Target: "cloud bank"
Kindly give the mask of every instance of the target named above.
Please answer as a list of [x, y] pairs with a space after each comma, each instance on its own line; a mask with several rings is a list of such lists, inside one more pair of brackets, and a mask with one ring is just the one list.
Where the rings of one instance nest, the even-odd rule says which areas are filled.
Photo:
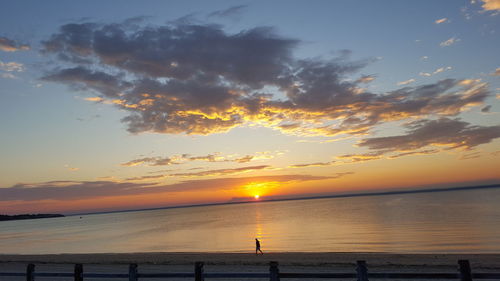
[[6, 188], [0, 188], [0, 202], [5, 201], [26, 201], [49, 200], [70, 200], [131, 195], [142, 194], [150, 194], [168, 192], [180, 192], [206, 190], [235, 189], [251, 182], [266, 182], [270, 181], [282, 183], [299, 182], [337, 178], [343, 175], [337, 174], [332, 177], [304, 175], [284, 175], [268, 176], [233, 178], [224, 178], [200, 180], [189, 180], [178, 183], [159, 185], [152, 183], [117, 182], [111, 181], [56, 181], [33, 184], [19, 184]]
[[161, 26], [146, 26], [119, 24], [78, 23], [62, 25], [60, 30], [43, 43], [43, 53], [54, 55], [61, 63], [61, 67], [46, 74], [43, 80], [66, 84], [72, 88], [96, 93], [95, 101], [109, 103], [128, 113], [123, 120], [131, 133], [151, 132], [173, 134], [195, 134], [204, 135], [226, 132], [238, 126], [257, 125], [275, 129], [287, 134], [307, 136], [332, 136], [340, 134], [364, 134], [380, 123], [430, 115], [453, 116], [469, 107], [481, 104], [489, 94], [487, 84], [476, 81], [467, 84], [462, 80], [448, 79], [425, 85], [401, 88], [385, 93], [371, 93], [362, 84], [372, 81], [376, 76], [366, 75], [358, 79], [350, 79], [373, 60], [351, 61], [345, 56], [333, 59], [297, 59], [292, 54], [301, 41], [279, 35], [270, 27], [259, 27], [232, 34], [225, 32], [222, 26], [194, 24], [184, 22]]

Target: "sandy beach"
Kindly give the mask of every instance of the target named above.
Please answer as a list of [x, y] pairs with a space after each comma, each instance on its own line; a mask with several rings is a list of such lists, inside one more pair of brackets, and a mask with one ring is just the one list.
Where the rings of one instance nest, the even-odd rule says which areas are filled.
[[37, 255], [18, 255], [0, 254], [0, 262], [3, 266], [7, 263], [32, 263], [55, 264], [72, 264], [76, 263], [91, 264], [127, 264], [131, 263], [144, 264], [183, 265], [190, 265], [197, 261], [203, 261], [207, 265], [266, 265], [271, 261], [277, 261], [284, 266], [294, 266], [292, 265], [323, 267], [338, 266], [347, 266], [354, 265], [357, 260], [365, 260], [370, 266], [377, 267], [408, 266], [419, 266], [454, 267], [459, 259], [468, 259], [473, 267], [484, 268], [500, 268], [500, 254], [404, 254], [382, 253], [318, 253], [300, 252], [268, 253], [256, 256], [252, 253], [156, 253], [110, 253], [88, 254], [59, 254]]
[[[83, 263], [85, 272], [114, 273], [127, 273], [129, 263], [137, 263], [140, 272], [192, 272], [194, 261], [205, 261], [205, 272], [268, 272], [269, 261], [279, 261], [281, 272], [354, 272], [356, 260], [366, 260], [370, 272], [456, 272], [458, 259], [468, 259], [471, 263], [473, 272], [500, 272], [500, 254], [399, 254], [375, 253], [267, 253], [261, 256], [249, 253], [118, 253], [96, 254], [68, 254], [46, 255], [0, 255], [0, 272], [24, 272], [28, 263], [35, 263], [37, 272], [72, 272], [74, 263]], [[0, 277], [0, 280], [24, 280], [10, 277]], [[36, 280], [48, 280], [42, 278]], [[63, 278], [59, 280], [67, 280]]]

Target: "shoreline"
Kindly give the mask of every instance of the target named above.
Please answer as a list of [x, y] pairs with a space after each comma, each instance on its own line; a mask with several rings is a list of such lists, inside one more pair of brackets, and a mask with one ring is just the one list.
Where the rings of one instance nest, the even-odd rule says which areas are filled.
[[73, 264], [77, 263], [90, 264], [128, 264], [132, 263], [143, 264], [178, 265], [190, 265], [197, 261], [203, 261], [207, 265], [268, 265], [270, 261], [276, 261], [285, 266], [311, 266], [318, 267], [347, 266], [354, 265], [357, 260], [365, 260], [371, 267], [411, 267], [420, 266], [443, 267], [456, 267], [458, 259], [469, 259], [473, 268], [500, 269], [500, 253], [496, 254], [415, 254], [376, 253], [372, 252], [367, 253], [335, 252], [283, 252], [267, 253], [257, 256], [253, 253], [221, 253], [217, 252], [211, 253], [165, 252], [151, 253], [108, 253], [86, 254], [44, 254], [40, 255], [0, 254], [0, 263], [30, 263], [53, 264]]

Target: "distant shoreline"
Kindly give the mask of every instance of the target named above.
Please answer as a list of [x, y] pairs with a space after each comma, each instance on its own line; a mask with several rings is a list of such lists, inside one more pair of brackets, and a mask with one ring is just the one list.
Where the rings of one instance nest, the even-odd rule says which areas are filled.
[[253, 252], [245, 253], [193, 253], [171, 252], [141, 253], [110, 253], [88, 254], [58, 254], [36, 255], [16, 255], [0, 254], [0, 264], [13, 263], [76, 264], [74, 263], [115, 265], [132, 263], [143, 264], [186, 265], [191, 265], [196, 261], [203, 261], [207, 265], [218, 265], [222, 266], [229, 265], [268, 265], [269, 261], [276, 261], [285, 266], [304, 266], [321, 267], [342, 266], [349, 267], [354, 266], [357, 260], [365, 260], [370, 266], [381, 267], [420, 266], [443, 267], [456, 268], [458, 259], [469, 259], [473, 268], [500, 269], [500, 253], [496, 254], [406, 254], [383, 253], [337, 252], [285, 252], [267, 253], [257, 256]]
[[35, 219], [50, 218], [65, 217], [64, 215], [60, 214], [21, 214], [17, 215], [0, 215], [0, 221], [5, 221], [22, 220]]

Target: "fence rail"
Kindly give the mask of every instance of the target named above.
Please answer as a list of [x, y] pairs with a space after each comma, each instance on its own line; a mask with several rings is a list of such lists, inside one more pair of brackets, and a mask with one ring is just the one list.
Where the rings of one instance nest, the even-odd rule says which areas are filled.
[[279, 271], [278, 262], [270, 262], [269, 273], [264, 273], [260, 272], [250, 273], [227, 272], [219, 273], [204, 273], [204, 262], [196, 262], [194, 268], [194, 272], [146, 273], [139, 273], [137, 264], [129, 264], [129, 273], [84, 273], [82, 264], [75, 264], [74, 272], [35, 272], [35, 264], [28, 264], [26, 272], [22, 273], [16, 272], [0, 272], [0, 277], [25, 277], [27, 281], [35, 281], [35, 277], [69, 277], [74, 278], [74, 281], [83, 281], [84, 279], [101, 278], [128, 278], [129, 281], [137, 281], [141, 278], [194, 278], [195, 281], [202, 281], [206, 278], [265, 278], [271, 281], [277, 281], [288, 278], [317, 279], [327, 278], [332, 279], [355, 279], [358, 281], [367, 281], [371, 278], [378, 279], [454, 279], [462, 281], [470, 281], [480, 279], [500, 279], [500, 273], [472, 273], [469, 260], [458, 260], [458, 272], [454, 273], [401, 273], [395, 272], [383, 273], [368, 273], [368, 269], [365, 261], [357, 261], [356, 273], [288, 273]]

